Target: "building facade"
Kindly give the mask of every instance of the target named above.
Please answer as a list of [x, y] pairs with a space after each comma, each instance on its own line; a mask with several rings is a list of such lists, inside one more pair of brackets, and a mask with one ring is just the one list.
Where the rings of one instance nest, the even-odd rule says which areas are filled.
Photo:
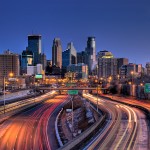
[[[114, 55], [110, 52], [106, 50], [104, 50], [99, 52], [98, 53], [98, 77], [102, 77], [107, 78], [111, 76], [112, 77], [115, 79], [119, 79], [118, 78], [120, 75], [120, 73], [124, 74], [125, 73], [128, 71], [124, 69], [127, 68], [123, 66], [128, 64], [128, 59], [126, 58], [114, 58]], [[122, 71], [121, 69], [122, 67]]]
[[27, 75], [34, 75], [39, 74], [43, 74], [43, 69], [42, 64], [38, 64], [35, 66], [27, 66]]
[[87, 43], [87, 47], [86, 47], [85, 51], [87, 55], [86, 59], [86, 63], [88, 66], [89, 70], [89, 74], [92, 74], [92, 72], [97, 63], [96, 60], [96, 46], [95, 37], [88, 37]]
[[120, 74], [120, 78], [126, 78], [127, 76], [127, 65], [123, 65], [120, 67], [119, 76]]
[[142, 69], [142, 65], [140, 64], [128, 63], [130, 64], [124, 65], [120, 68], [120, 77], [123, 78], [128, 78], [141, 76], [142, 71], [143, 73]]
[[99, 58], [98, 61], [98, 77], [101, 78], [102, 77], [103, 78], [107, 78], [111, 76], [112, 77], [116, 77], [117, 75], [117, 58]]
[[77, 64], [80, 63], [84, 63], [85, 65], [86, 61], [87, 53], [84, 51], [80, 51], [82, 52], [78, 52], [77, 55]]
[[33, 52], [34, 60], [33, 59], [34, 65], [36, 65], [40, 63], [41, 46], [41, 35], [28, 35], [28, 50]]
[[76, 73], [76, 76], [74, 76], [78, 79], [87, 79], [88, 77], [88, 66], [86, 64], [82, 63], [77, 63], [79, 64], [73, 64], [68, 66], [67, 68], [67, 72], [71, 72]]
[[52, 66], [56, 66], [57, 67], [62, 68], [62, 49], [61, 42], [59, 38], [55, 38], [53, 41], [52, 52]]
[[142, 64], [136, 64], [136, 73], [140, 76], [143, 71], [142, 68]]
[[63, 67], [66, 68], [68, 68], [66, 67], [72, 64], [76, 64], [77, 62], [77, 53], [75, 48], [74, 47], [73, 43], [71, 41], [69, 44], [68, 42], [67, 50], [65, 50], [62, 54], [63, 59], [62, 64]]
[[150, 62], [147, 62], [146, 65], [146, 72], [149, 77], [150, 75]]
[[33, 55], [32, 51], [26, 50], [25, 49], [22, 53], [21, 58], [21, 74], [26, 74], [27, 72], [27, 66], [32, 66], [33, 64]]
[[106, 50], [104, 50], [99, 52], [98, 52], [97, 56], [99, 57], [97, 58], [114, 58], [114, 57], [112, 53]]
[[[16, 78], [19, 76], [20, 69], [19, 60], [19, 55], [17, 54], [11, 53], [10, 50], [8, 50], [3, 53], [5, 54], [0, 54], [0, 86], [2, 86], [4, 81], [4, 76], [5, 78], [5, 80], [7, 80], [11, 77]], [[10, 74], [11, 72], [11, 76]]]
[[129, 62], [127, 58], [117, 58], [117, 75], [118, 73], [120, 76], [120, 71], [121, 67], [128, 64]]
[[47, 63], [46, 56], [44, 53], [40, 55], [40, 61], [42, 65], [43, 70], [46, 70]]

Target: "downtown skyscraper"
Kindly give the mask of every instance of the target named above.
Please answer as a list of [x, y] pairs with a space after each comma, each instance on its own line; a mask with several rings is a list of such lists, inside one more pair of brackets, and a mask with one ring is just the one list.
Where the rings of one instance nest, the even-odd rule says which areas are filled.
[[52, 51], [52, 66], [55, 66], [60, 68], [61, 70], [62, 66], [62, 49], [61, 42], [59, 38], [54, 38], [53, 42]]
[[41, 48], [41, 35], [28, 35], [28, 50], [31, 51], [32, 51], [33, 55], [33, 64], [36, 65], [40, 63], [41, 61], [40, 62]]
[[96, 46], [95, 37], [88, 37], [87, 44], [87, 46], [85, 50], [87, 56], [86, 59], [86, 64], [88, 65], [89, 73], [90, 74], [92, 74], [92, 70], [93, 71], [95, 66], [97, 62], [96, 61]]
[[77, 53], [75, 48], [73, 44], [73, 42], [69, 42], [71, 43], [68, 43], [67, 47], [67, 51], [66, 49], [62, 54], [63, 58], [63, 62], [61, 63], [63, 63], [63, 67], [66, 68], [68, 68], [66, 67], [72, 64], [77, 64]]

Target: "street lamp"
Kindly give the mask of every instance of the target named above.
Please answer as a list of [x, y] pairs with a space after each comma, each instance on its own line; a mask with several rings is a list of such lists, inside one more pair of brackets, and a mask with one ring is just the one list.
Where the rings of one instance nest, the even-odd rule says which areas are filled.
[[[3, 88], [4, 95], [3, 100], [4, 98], [4, 115], [5, 113], [5, 85], [6, 77], [4, 75], [3, 80], [3, 86], [4, 90]], [[10, 75], [8, 76], [13, 77], [14, 74], [12, 72], [8, 74]]]
[[34, 104], [35, 102], [36, 93], [36, 89], [35, 84], [36, 86], [35, 81], [35, 76], [33, 76], [34, 89]]
[[72, 131], [71, 129], [72, 135], [72, 140], [73, 138], [74, 126], [73, 120], [74, 121], [73, 108], [74, 107], [73, 104], [73, 97], [74, 99], [73, 94], [70, 99], [71, 100], [72, 110]]
[[9, 76], [12, 77], [15, 75], [11, 72], [10, 74], [9, 72]]
[[5, 75], [3, 79], [4, 80], [3, 85], [4, 83], [4, 87], [2, 88], [4, 88], [3, 93], [4, 91], [4, 115], [5, 113]]
[[[10, 72], [8, 76], [11, 78], [14, 76], [14, 73]], [[11, 89], [12, 91], [12, 87], [11, 85]]]
[[118, 73], [117, 78], [118, 76], [118, 80], [120, 83], [120, 75]]
[[132, 83], [131, 87], [132, 91], [131, 90], [132, 93], [132, 97], [133, 95], [133, 76], [134, 72], [132, 70], [131, 72], [132, 79]]
[[140, 83], [140, 86], [143, 86], [143, 83]]
[[132, 85], [133, 83], [133, 76], [134, 72], [132, 70], [131, 72], [132, 80]]
[[108, 76], [108, 80], [109, 84], [111, 83], [112, 79], [111, 75], [109, 78]]
[[98, 111], [98, 84], [97, 86], [97, 113]]

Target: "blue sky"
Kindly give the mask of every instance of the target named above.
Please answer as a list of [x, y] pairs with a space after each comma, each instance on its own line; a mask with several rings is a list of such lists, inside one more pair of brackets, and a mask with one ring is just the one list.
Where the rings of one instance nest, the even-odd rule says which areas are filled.
[[20, 53], [26, 48], [27, 44], [27, 35], [33, 33], [42, 35], [42, 49], [46, 54], [48, 59], [52, 58], [51, 57], [51, 52], [52, 42], [54, 37], [60, 37], [62, 44], [63, 50], [65, 50], [68, 42], [73, 41], [75, 48], [79, 51], [84, 50], [86, 46], [87, 36], [96, 36], [96, 46], [97, 52], [105, 49], [112, 52], [116, 57], [124, 57], [129, 58], [129, 61], [135, 63], [140, 63], [144, 65], [146, 62], [150, 62], [150, 54], [149, 56], [150, 48], [150, 0], [12, 0], [14, 1], [6, 0], [0, 0], [0, 52], [2, 53], [5, 49], [9, 49], [16, 53], [22, 54]]

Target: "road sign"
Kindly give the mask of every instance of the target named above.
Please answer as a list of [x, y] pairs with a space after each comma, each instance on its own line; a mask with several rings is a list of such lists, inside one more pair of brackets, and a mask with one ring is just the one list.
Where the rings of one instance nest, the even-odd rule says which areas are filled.
[[39, 74], [35, 75], [35, 78], [38, 79], [42, 79], [43, 77], [43, 75], [42, 74]]
[[150, 93], [150, 83], [146, 83], [144, 87], [145, 94], [146, 93]]
[[76, 84], [74, 83], [66, 83], [66, 85], [67, 87], [72, 86], [76, 86]]
[[78, 90], [68, 90], [68, 94], [71, 95], [77, 95], [78, 94]]
[[8, 78], [8, 81], [17, 81], [17, 78]]

